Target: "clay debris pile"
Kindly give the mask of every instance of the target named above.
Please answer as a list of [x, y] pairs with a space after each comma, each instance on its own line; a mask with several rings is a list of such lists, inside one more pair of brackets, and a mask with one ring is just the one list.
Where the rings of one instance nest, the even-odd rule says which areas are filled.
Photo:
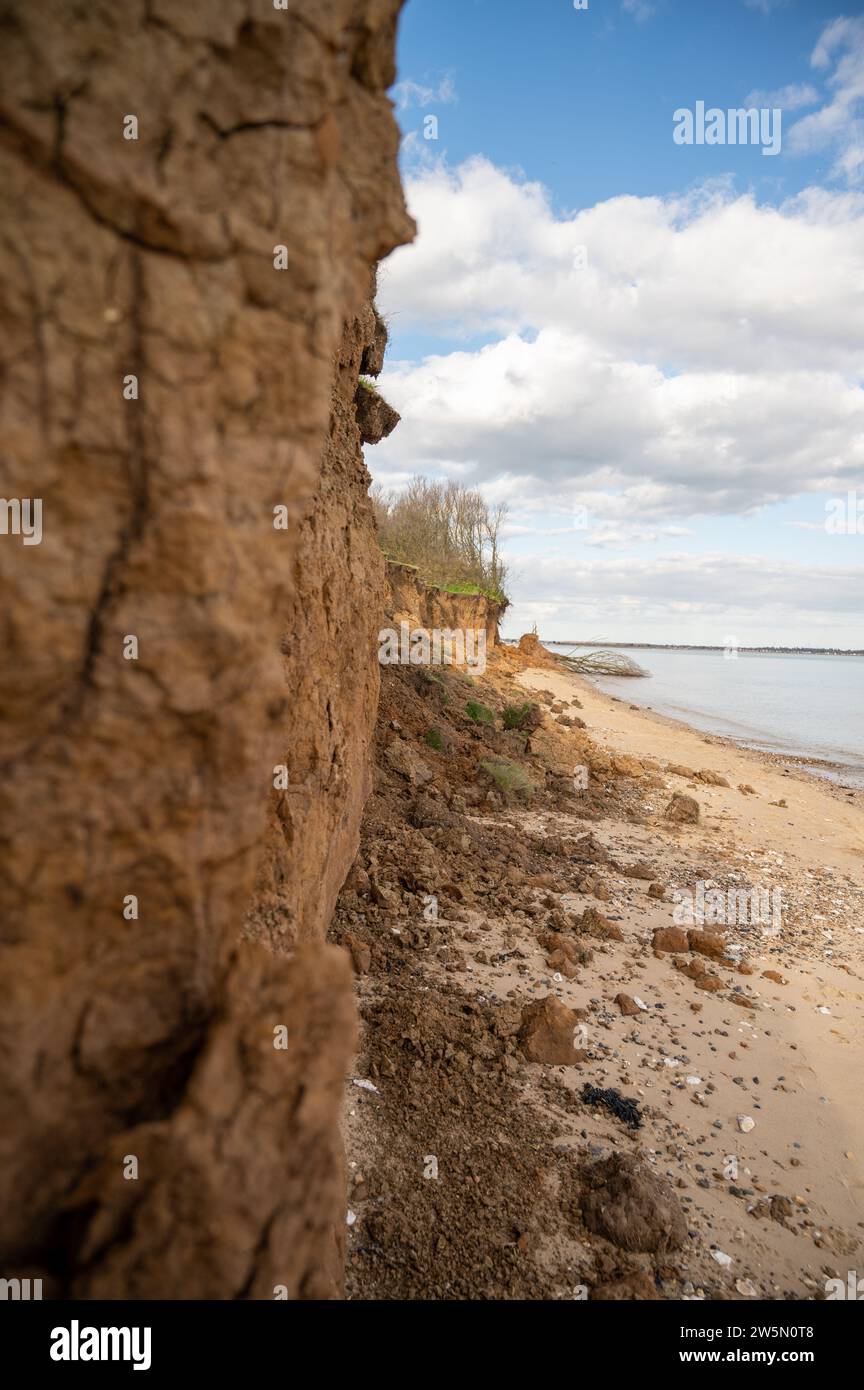
[[[349, 1291], [352, 1297], [480, 1298], [560, 1296], [561, 1283], [582, 1279], [600, 1298], [664, 1297], [665, 1255], [686, 1223], [677, 1199], [634, 1156], [611, 1198], [625, 1200], [618, 1224], [603, 1223], [594, 1186], [579, 1158], [556, 1147], [556, 1122], [522, 1101], [526, 1076], [581, 1071], [589, 1056], [583, 1044], [587, 1010], [567, 1008], [551, 994], [528, 1001], [480, 993], [470, 985], [473, 970], [506, 966], [519, 975], [529, 940], [559, 977], [591, 979], [592, 954], [622, 940], [618, 926], [604, 914], [604, 875], [618, 869], [647, 889], [655, 870], [647, 862], [617, 863], [588, 827], [610, 812], [626, 822], [630, 813], [629, 778], [602, 755], [565, 706], [551, 697], [527, 702], [512, 679], [530, 660], [502, 647], [481, 679], [452, 671], [384, 670], [376, 742], [378, 773], [364, 820], [360, 851], [339, 898], [330, 937], [349, 949], [357, 976], [363, 1027], [355, 1074], [364, 1082], [348, 1096], [349, 1158], [354, 1166], [349, 1198]], [[568, 1090], [568, 1103], [590, 1116], [599, 1105], [620, 1137], [638, 1131], [641, 1110], [633, 1098], [589, 1087], [583, 1100]], [[537, 1255], [563, 1223], [569, 1245], [581, 1251], [579, 1269], [547, 1268]], [[527, 830], [521, 817], [564, 811], [578, 829], [565, 836]], [[527, 794], [484, 773], [492, 756], [523, 768], [531, 788]], [[489, 918], [514, 924], [507, 942], [490, 947]], [[566, 895], [597, 892], [597, 906], [569, 910]], [[574, 749], [587, 769], [587, 786], [572, 777]]]

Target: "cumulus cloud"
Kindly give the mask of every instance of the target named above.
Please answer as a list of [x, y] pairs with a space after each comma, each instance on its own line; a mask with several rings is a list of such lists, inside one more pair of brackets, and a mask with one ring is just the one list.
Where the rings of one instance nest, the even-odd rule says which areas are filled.
[[518, 478], [522, 493], [536, 491], [537, 482], [561, 497], [596, 495], [596, 515], [652, 525], [698, 514], [743, 513], [805, 490], [843, 487], [864, 476], [864, 393], [859, 380], [864, 277], [864, 196], [812, 190], [779, 209], [761, 206], [719, 184], [673, 199], [618, 197], [579, 212], [555, 214], [542, 187], [473, 158], [455, 170], [439, 166], [418, 172], [408, 185], [409, 204], [421, 227], [416, 245], [395, 252], [380, 279], [384, 310], [397, 310], [402, 331], [413, 322], [446, 335], [493, 339], [482, 345], [387, 367], [381, 388], [404, 417], [400, 429], [376, 451], [376, 472], [441, 471], [471, 482]]
[[790, 129], [788, 143], [792, 152], [809, 153], [827, 150], [834, 153], [833, 175], [855, 186], [864, 184], [864, 17], [842, 17], [832, 21], [824, 30], [811, 56], [811, 66], [821, 74], [831, 93], [830, 98], [817, 110], [799, 119]]
[[418, 242], [393, 254], [382, 275], [382, 295], [403, 317], [452, 335], [493, 334], [553, 327], [580, 331], [610, 350], [674, 366], [757, 368], [811, 365], [858, 369], [861, 307], [848, 293], [864, 273], [864, 196], [810, 191], [782, 208], [759, 207], [750, 196], [733, 197], [723, 182], [678, 198], [620, 196], [572, 214], [555, 215], [541, 185], [516, 178], [482, 158], [472, 158], [453, 171], [438, 163], [409, 179], [408, 200], [421, 229]]

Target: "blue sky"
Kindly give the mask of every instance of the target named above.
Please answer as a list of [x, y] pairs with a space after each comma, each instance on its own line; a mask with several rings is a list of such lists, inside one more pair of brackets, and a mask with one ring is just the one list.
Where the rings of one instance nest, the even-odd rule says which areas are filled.
[[[510, 633], [536, 623], [549, 638], [596, 632], [626, 640], [725, 642], [864, 646], [864, 519], [856, 531], [856, 502], [864, 502], [864, 5], [854, 0], [590, 0], [586, 11], [559, 0], [408, 0], [401, 24], [396, 104], [407, 198], [420, 227], [415, 245], [397, 250], [381, 270], [379, 299], [391, 325], [391, 341], [381, 387], [404, 417], [394, 436], [367, 455], [373, 477], [396, 489], [413, 473], [457, 477], [509, 506], [507, 555], [512, 567]], [[748, 106], [782, 110], [782, 149], [772, 157], [756, 145], [674, 143], [673, 112], [700, 103], [723, 110]], [[826, 507], [851, 493], [851, 528], [826, 530]]]

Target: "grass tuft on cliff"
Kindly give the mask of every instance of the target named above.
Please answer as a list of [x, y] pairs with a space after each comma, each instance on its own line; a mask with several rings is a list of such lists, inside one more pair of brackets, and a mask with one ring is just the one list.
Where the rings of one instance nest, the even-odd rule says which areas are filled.
[[519, 765], [505, 759], [494, 758], [481, 761], [480, 765], [483, 770], [505, 796], [517, 795], [526, 797], [532, 795], [536, 789], [533, 781], [525, 769]]
[[465, 711], [474, 723], [481, 724], [494, 728], [495, 718], [494, 711], [488, 707], [477, 701], [468, 701], [465, 707]]

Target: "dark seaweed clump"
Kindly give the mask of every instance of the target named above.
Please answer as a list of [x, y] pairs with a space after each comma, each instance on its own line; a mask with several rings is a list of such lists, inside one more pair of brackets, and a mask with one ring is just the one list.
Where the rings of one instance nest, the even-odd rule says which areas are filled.
[[637, 1129], [643, 1125], [637, 1101], [624, 1097], [614, 1088], [604, 1089], [585, 1084], [580, 1095], [584, 1103], [590, 1106], [601, 1106], [630, 1128]]

